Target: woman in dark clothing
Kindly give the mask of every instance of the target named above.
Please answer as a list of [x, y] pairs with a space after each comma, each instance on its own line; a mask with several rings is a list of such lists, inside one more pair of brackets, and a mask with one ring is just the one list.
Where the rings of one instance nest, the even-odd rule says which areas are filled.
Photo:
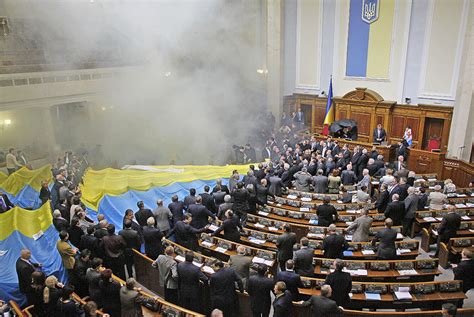
[[61, 295], [63, 286], [53, 274], [47, 278], [45, 282], [46, 286], [43, 291], [43, 300], [44, 300], [46, 316], [50, 317], [54, 317], [59, 316], [57, 313], [57, 303]]
[[43, 291], [45, 287], [45, 280], [46, 278], [44, 273], [40, 271], [36, 271], [31, 274], [32, 279], [32, 283], [31, 285], [33, 294], [34, 294], [33, 298], [33, 302], [34, 308], [33, 306], [32, 312], [33, 316], [46, 316], [45, 305], [43, 298]]
[[56, 308], [57, 316], [66, 317], [81, 317], [84, 312], [80, 305], [74, 301], [71, 297], [72, 293], [74, 292], [74, 288], [69, 286], [65, 286], [62, 291], [62, 294], [57, 304]]
[[100, 291], [101, 289], [102, 305], [103, 311], [107, 313], [112, 317], [121, 317], [120, 294], [121, 285], [112, 279], [112, 272], [109, 268], [101, 272], [101, 279], [99, 283]]

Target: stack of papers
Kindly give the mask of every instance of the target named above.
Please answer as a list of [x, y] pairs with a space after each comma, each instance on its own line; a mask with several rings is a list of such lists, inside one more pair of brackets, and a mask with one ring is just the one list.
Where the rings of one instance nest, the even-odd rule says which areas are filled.
[[324, 238], [324, 234], [317, 233], [319, 234], [313, 233], [309, 233], [306, 235], [310, 238], [320, 238], [320, 239]]
[[436, 220], [441, 221], [442, 221], [443, 217], [436, 217]]
[[249, 241], [256, 244], [263, 244], [267, 241], [259, 239], [251, 237], [250, 236]]
[[273, 267], [274, 261], [270, 260], [265, 260], [263, 263], [268, 266], [271, 267], [272, 265]]
[[212, 247], [214, 244], [210, 242], [206, 241], [202, 241], [201, 244], [206, 247]]
[[310, 208], [306, 207], [300, 207], [300, 211], [303, 212], [309, 212], [310, 210]]
[[347, 213], [357, 213], [357, 210], [346, 210]]
[[466, 203], [466, 206], [470, 208], [473, 207], [474, 207], [474, 203], [468, 203], [470, 202]]
[[397, 234], [396, 238], [399, 239], [403, 239], [403, 235], [401, 233], [397, 233]]
[[274, 227], [268, 227], [268, 230], [271, 231], [278, 231], [278, 228]]
[[194, 262], [193, 260], [193, 265], [194, 265], [200, 268], [200, 267], [204, 265], [202, 263]]
[[435, 222], [436, 220], [436, 218], [432, 217], [424, 217], [423, 220], [427, 222]]
[[413, 269], [409, 269], [407, 270], [398, 270], [398, 273], [403, 276], [404, 275], [416, 275], [419, 273], [415, 270]]
[[395, 296], [396, 296], [398, 300], [407, 300], [405, 299], [411, 300], [412, 298], [412, 297], [409, 291], [411, 289], [408, 287], [399, 287], [398, 291], [395, 291]]
[[459, 208], [466, 208], [467, 206], [465, 204], [459, 203], [454, 205], [456, 206], [454, 207]]
[[363, 255], [373, 255], [376, 253], [372, 250], [363, 250], [361, 251]]
[[179, 255], [178, 254], [175, 258], [176, 261], [180, 262], [184, 262], [185, 260], [185, 258], [183, 256]]
[[457, 197], [467, 197], [467, 195], [465, 194], [457, 194]]
[[464, 220], [470, 220], [470, 217], [468, 216], [462, 216], [461, 218]]
[[208, 266], [204, 266], [203, 268], [203, 272], [206, 273], [211, 274], [215, 273], [214, 269], [212, 269], [212, 268]]
[[291, 194], [286, 196], [288, 197], [286, 198], [291, 199], [297, 199], [298, 198], [297, 195]]
[[310, 202], [313, 200], [311, 198], [307, 197], [303, 197], [302, 196], [301, 201], [306, 202]]
[[345, 235], [345, 240], [350, 241], [352, 241], [352, 235]]
[[347, 225], [349, 226], [353, 224], [355, 222], [349, 221], [345, 222], [346, 224]]
[[212, 223], [209, 227], [209, 230], [214, 231], [216, 231], [218, 228], [219, 227], [213, 224]]
[[381, 300], [381, 295], [376, 293], [368, 293], [366, 292], [365, 294], [366, 300]]
[[368, 274], [367, 270], [364, 269], [350, 270], [345, 269], [344, 272], [351, 273], [349, 274], [354, 275], [363, 276]]
[[267, 212], [259, 211], [258, 214], [263, 216], [267, 216], [270, 214]]
[[255, 223], [254, 226], [258, 228], [264, 228], [265, 226], [259, 223]]
[[226, 253], [227, 251], [227, 249], [221, 247], [217, 247], [214, 251], [221, 253]]

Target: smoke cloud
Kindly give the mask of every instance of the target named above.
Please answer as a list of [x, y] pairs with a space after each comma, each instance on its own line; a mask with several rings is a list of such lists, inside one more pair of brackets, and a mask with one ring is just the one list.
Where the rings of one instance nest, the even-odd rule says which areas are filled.
[[98, 101], [87, 104], [87, 115], [71, 115], [67, 119], [75, 137], [65, 140], [73, 150], [83, 143], [90, 146], [100, 143], [106, 160], [126, 164], [168, 164], [172, 159], [178, 164], [222, 164], [227, 160], [233, 144], [252, 142], [261, 124], [258, 114], [265, 110], [265, 76], [256, 70], [264, 68], [265, 45], [263, 39], [262, 2], [253, 0], [93, 0], [58, 0], [52, 1], [4, 0], [9, 15], [30, 22], [25, 24], [23, 34], [34, 39], [49, 64], [68, 64], [72, 69], [90, 64], [103, 65], [130, 65], [126, 71], [104, 83], [97, 83]]

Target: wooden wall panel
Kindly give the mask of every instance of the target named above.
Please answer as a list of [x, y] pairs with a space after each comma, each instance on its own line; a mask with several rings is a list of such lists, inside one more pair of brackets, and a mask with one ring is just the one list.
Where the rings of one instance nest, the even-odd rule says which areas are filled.
[[326, 112], [325, 106], [320, 105], [316, 105], [314, 108], [315, 114], [314, 118], [315, 122], [314, 121], [315, 126], [322, 127], [323, 125]]
[[376, 118], [376, 125], [380, 124], [384, 125], [384, 116], [382, 115], [377, 115]]
[[343, 110], [339, 111], [338, 110], [339, 116], [340, 119], [344, 119], [348, 118], [347, 113], [347, 111]]
[[398, 116], [393, 115], [392, 118], [390, 130], [390, 137], [402, 138], [404, 133], [404, 128], [405, 130], [404, 124], [405, 122], [404, 117], [397, 115]]
[[351, 119], [355, 120], [357, 122], [358, 132], [359, 136], [363, 135], [368, 136], [370, 135], [370, 129], [371, 115], [366, 113], [356, 112], [352, 112], [351, 117]]

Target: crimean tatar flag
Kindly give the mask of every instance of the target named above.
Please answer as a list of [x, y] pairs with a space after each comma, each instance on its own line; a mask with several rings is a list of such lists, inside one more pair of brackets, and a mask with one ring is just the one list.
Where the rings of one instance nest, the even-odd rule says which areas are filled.
[[327, 135], [329, 134], [329, 127], [334, 121], [335, 116], [335, 112], [334, 107], [332, 103], [333, 96], [332, 85], [332, 78], [331, 76], [328, 94], [328, 96], [326, 108], [326, 113], [323, 125], [324, 125], [323, 129], [322, 134]]

